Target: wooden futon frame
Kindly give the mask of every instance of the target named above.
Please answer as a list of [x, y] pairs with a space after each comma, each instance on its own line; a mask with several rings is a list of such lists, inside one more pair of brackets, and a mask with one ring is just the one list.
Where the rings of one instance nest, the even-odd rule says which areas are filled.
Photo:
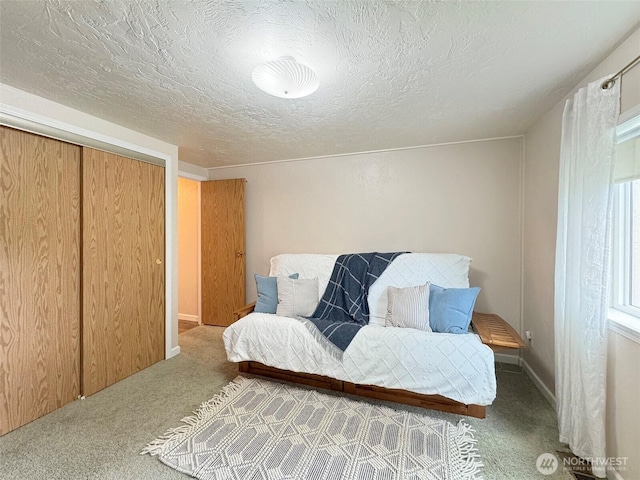
[[[391, 389], [370, 385], [360, 385], [319, 375], [289, 371], [268, 366], [252, 361], [239, 362], [239, 371], [266, 377], [352, 394], [414, 406], [480, 418], [486, 418], [486, 406], [471, 404], [464, 404], [439, 395], [426, 395], [398, 389]], [[488, 314], [473, 312], [472, 325], [474, 330], [479, 336], [482, 342], [495, 351], [505, 348], [513, 348], [518, 349], [524, 347], [524, 342], [517, 332], [504, 320], [496, 314]], [[251, 313], [255, 306], [255, 302], [236, 311], [235, 315], [237, 320]]]

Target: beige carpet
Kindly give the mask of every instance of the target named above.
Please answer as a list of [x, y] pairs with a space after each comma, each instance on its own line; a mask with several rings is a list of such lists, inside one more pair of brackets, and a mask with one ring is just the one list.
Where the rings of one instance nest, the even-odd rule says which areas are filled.
[[[0, 438], [0, 478], [20, 480], [128, 479], [145, 480], [184, 479], [188, 477], [164, 465], [156, 459], [139, 453], [150, 440], [180, 423], [181, 419], [197, 409], [200, 404], [220, 392], [222, 388], [237, 376], [237, 366], [227, 362], [221, 338], [222, 328], [201, 326], [179, 336], [182, 353], [173, 359], [159, 363], [82, 401], [77, 401]], [[487, 480], [522, 480], [543, 478], [534, 467], [540, 453], [555, 451], [562, 446], [557, 441], [556, 414], [524, 373], [510, 371], [506, 365], [498, 374], [498, 399], [487, 410], [487, 419], [466, 419], [474, 429]], [[446, 419], [455, 424], [461, 416], [429, 411], [430, 417]], [[570, 475], [560, 472], [548, 478], [571, 480]], [[385, 403], [396, 408], [411, 411], [416, 408]], [[370, 401], [373, 405], [386, 402]]]

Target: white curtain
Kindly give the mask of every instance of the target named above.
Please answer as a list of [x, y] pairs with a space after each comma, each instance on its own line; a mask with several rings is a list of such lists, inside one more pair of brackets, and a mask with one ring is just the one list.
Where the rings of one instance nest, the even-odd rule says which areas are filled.
[[596, 465], [605, 459], [605, 422], [607, 313], [609, 301], [609, 263], [613, 185], [612, 181], [615, 129], [619, 113], [619, 81], [609, 90], [601, 90], [602, 78], [579, 90], [572, 100], [567, 101], [563, 116], [560, 164], [555, 282], [555, 344], [556, 396], [560, 441], [568, 444], [573, 452], [580, 457], [595, 460], [593, 472], [599, 477], [605, 477], [605, 467]]

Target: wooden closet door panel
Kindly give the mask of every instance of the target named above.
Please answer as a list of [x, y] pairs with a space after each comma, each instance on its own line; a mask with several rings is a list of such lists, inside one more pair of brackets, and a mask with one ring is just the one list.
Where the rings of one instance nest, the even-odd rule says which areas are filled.
[[164, 358], [164, 168], [112, 154], [84, 147], [83, 154], [83, 394], [89, 395], [149, 366]]
[[80, 388], [80, 234], [79, 177], [80, 147], [0, 126], [0, 435], [42, 416], [77, 398]]
[[206, 181], [201, 183], [201, 206], [202, 316], [203, 323], [211, 325], [228, 326], [235, 320], [233, 312], [245, 304], [245, 220], [244, 197], [245, 179], [240, 179]]
[[164, 358], [165, 334], [165, 283], [164, 270], [165, 235], [164, 224], [165, 215], [164, 204], [165, 193], [164, 186], [164, 169], [147, 163], [137, 162], [139, 173], [140, 183], [138, 203], [144, 205], [144, 209], [152, 213], [145, 216], [138, 215], [138, 227], [141, 237], [136, 244], [140, 246], [141, 255], [137, 258], [146, 260], [137, 262], [136, 267], [140, 271], [138, 276], [142, 293], [140, 297], [147, 303], [135, 302], [140, 316], [148, 315], [151, 321], [139, 323], [137, 334], [139, 344], [145, 344], [145, 348], [135, 348], [135, 372]]

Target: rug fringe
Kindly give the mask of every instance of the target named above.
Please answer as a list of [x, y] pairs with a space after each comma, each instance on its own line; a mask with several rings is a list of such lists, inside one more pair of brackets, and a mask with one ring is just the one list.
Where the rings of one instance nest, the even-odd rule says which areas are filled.
[[239, 376], [223, 388], [220, 392], [208, 401], [202, 403], [192, 415], [183, 418], [181, 421], [184, 425], [169, 429], [165, 433], [148, 444], [140, 453], [140, 455], [148, 454], [152, 456], [157, 456], [162, 453], [164, 446], [170, 441], [181, 435], [186, 435], [202, 420], [211, 416], [222, 403], [238, 391], [247, 379], [243, 377]]
[[451, 438], [460, 455], [453, 458], [457, 468], [456, 469], [460, 474], [459, 480], [482, 480], [481, 470], [485, 466], [478, 460], [480, 456], [476, 447], [477, 440], [474, 436], [475, 430], [468, 424], [464, 420], [460, 420], [457, 425], [453, 427], [451, 434]]

